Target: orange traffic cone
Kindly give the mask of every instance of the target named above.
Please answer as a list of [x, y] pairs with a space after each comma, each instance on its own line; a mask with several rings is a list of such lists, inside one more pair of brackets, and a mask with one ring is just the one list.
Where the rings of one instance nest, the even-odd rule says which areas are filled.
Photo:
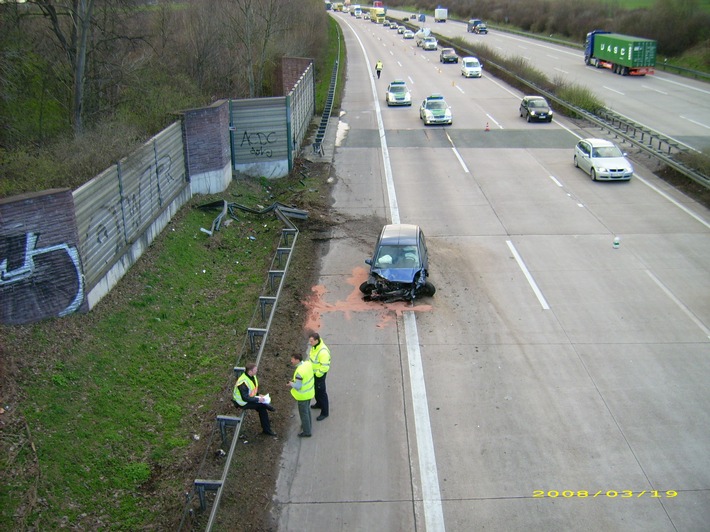
[[489, 123], [487, 122], [485, 127], [485, 131], [487, 132], [490, 131]]

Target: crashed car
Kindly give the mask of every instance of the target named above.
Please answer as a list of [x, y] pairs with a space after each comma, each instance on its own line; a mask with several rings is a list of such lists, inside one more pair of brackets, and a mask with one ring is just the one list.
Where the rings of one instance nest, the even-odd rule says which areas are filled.
[[400, 301], [412, 301], [417, 298], [433, 296], [436, 290], [433, 284], [428, 281], [428, 254], [424, 235], [419, 225], [407, 224], [392, 224], [384, 226], [376, 244], [373, 257], [364, 260], [370, 267], [368, 279], [360, 285], [360, 291], [365, 295], [364, 300], [389, 302]]

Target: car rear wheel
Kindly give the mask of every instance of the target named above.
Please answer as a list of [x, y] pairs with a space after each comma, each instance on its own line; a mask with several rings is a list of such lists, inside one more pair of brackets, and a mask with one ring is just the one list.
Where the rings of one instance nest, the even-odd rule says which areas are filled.
[[375, 285], [367, 282], [363, 282], [360, 286], [359, 288], [362, 293], [366, 295], [371, 295], [375, 288]]
[[579, 168], [578, 161], [576, 155], [574, 157], [574, 166], [577, 168]]

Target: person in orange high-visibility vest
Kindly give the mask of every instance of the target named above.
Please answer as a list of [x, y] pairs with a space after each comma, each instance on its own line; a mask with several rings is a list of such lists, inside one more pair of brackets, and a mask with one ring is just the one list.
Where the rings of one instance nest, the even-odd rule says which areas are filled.
[[329, 349], [318, 333], [314, 332], [309, 335], [309, 344], [311, 347], [309, 354], [309, 358], [313, 366], [315, 382], [315, 404], [311, 405], [311, 409], [320, 409], [321, 413], [317, 418], [318, 422], [329, 416], [329, 400], [326, 388], [326, 380], [327, 374], [330, 368], [331, 355]]
[[264, 396], [258, 394], [257, 364], [248, 362], [245, 366], [245, 371], [239, 375], [233, 390], [233, 401], [235, 405], [245, 409], [253, 409], [258, 411], [263, 434], [273, 436], [277, 434], [271, 429], [269, 417], [267, 411], [273, 411], [276, 409], [269, 404], [265, 403], [266, 400]]
[[292, 395], [297, 402], [299, 414], [301, 421], [301, 432], [297, 435], [300, 437], [311, 437], [311, 425], [310, 402], [313, 398], [315, 394], [314, 387], [314, 374], [311, 362], [307, 360], [303, 361], [303, 356], [299, 353], [294, 353], [291, 357], [291, 364], [296, 367], [292, 380], [288, 383]]

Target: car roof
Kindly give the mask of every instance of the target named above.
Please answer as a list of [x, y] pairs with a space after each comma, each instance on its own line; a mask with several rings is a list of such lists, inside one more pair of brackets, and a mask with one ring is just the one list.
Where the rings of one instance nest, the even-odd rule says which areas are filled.
[[616, 145], [612, 142], [605, 139], [592, 138], [582, 139], [593, 147], [612, 147]]
[[397, 85], [406, 85], [406, 82], [403, 80], [394, 80], [389, 83], [390, 86]]
[[444, 96], [442, 94], [438, 93], [432, 93], [432, 94], [426, 97], [426, 99], [427, 101], [432, 100], [444, 100]]
[[456, 51], [452, 48], [442, 48], [442, 52], [454, 52]]
[[544, 97], [535, 95], [528, 95], [523, 97], [523, 99], [528, 101], [535, 100], [539, 100], [546, 101], [546, 99]]
[[463, 62], [470, 61], [476, 61], [480, 62], [478, 58], [477, 57], [469, 56], [465, 56], [467, 57], [463, 57], [462, 60]]
[[416, 245], [418, 241], [418, 237], [421, 231], [418, 225], [410, 224], [390, 224], [383, 227], [380, 237], [380, 245]]

